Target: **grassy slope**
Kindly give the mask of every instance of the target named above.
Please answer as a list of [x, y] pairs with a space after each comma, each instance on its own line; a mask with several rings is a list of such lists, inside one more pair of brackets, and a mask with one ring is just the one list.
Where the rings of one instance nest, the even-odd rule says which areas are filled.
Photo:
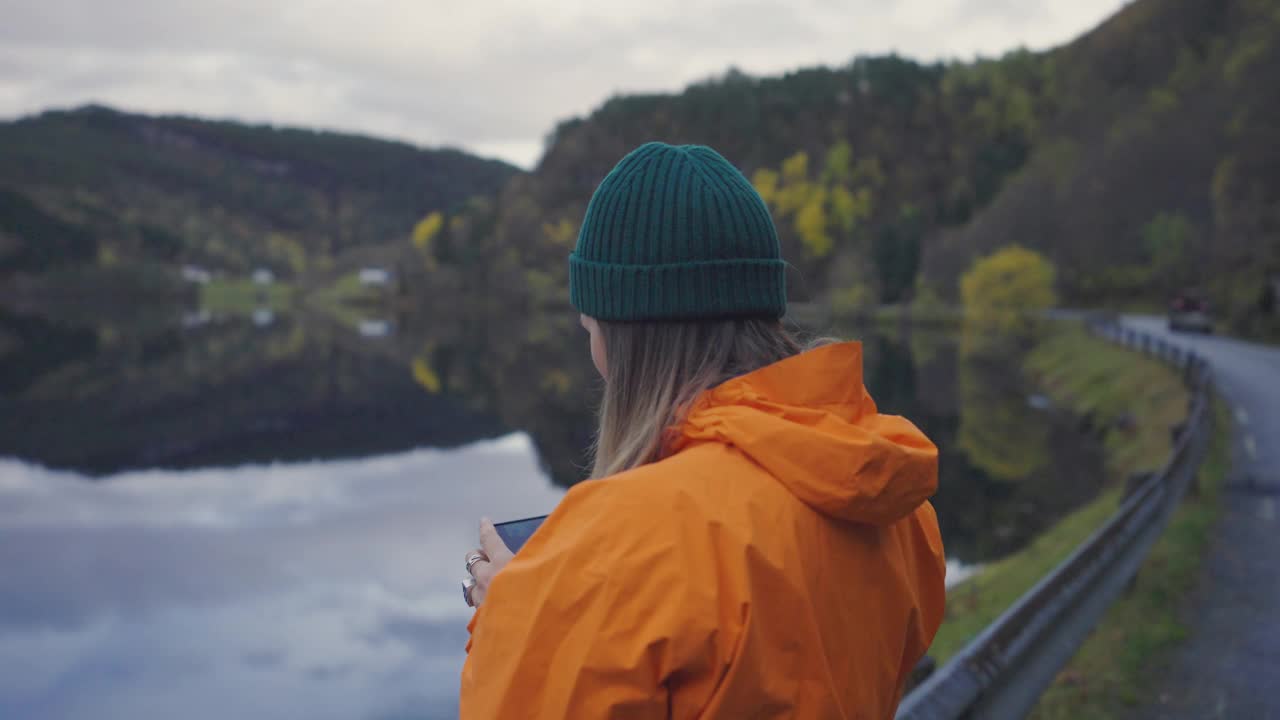
[[1080, 326], [1068, 325], [1066, 329], [1043, 342], [1028, 359], [1028, 370], [1038, 377], [1052, 398], [1078, 414], [1092, 416], [1095, 427], [1109, 428], [1104, 436], [1110, 479], [1122, 479], [1135, 472], [1158, 469], [1172, 451], [1170, 428], [1185, 419], [1189, 408], [1189, 396], [1177, 373], [1162, 363], [1090, 336]]
[[981, 573], [949, 591], [947, 615], [929, 653], [942, 663], [1062, 560], [1115, 510], [1120, 494], [1118, 481], [1134, 472], [1159, 468], [1171, 451], [1169, 427], [1185, 418], [1188, 396], [1177, 374], [1160, 363], [1088, 335], [1076, 325], [1063, 325], [1031, 353], [1026, 365], [1054, 401], [1082, 415], [1091, 415], [1096, 427], [1106, 428], [1107, 470], [1114, 487], [1044, 532], [1026, 549], [985, 568]]
[[1215, 434], [1209, 455], [1199, 477], [1200, 494], [1190, 495], [1176, 512], [1140, 570], [1134, 587], [1110, 608], [1100, 624], [1042, 698], [1031, 716], [1042, 720], [1083, 717], [1104, 719], [1130, 716], [1136, 704], [1148, 701], [1171, 651], [1187, 636], [1179, 611], [1183, 600], [1196, 587], [1212, 529], [1220, 511], [1219, 493], [1228, 469], [1231, 422], [1226, 406], [1220, 401], [1215, 403]]

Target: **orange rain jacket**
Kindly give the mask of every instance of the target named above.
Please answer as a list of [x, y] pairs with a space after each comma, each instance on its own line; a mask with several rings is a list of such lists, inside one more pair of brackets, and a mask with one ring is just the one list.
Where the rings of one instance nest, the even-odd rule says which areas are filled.
[[461, 691], [461, 718], [892, 718], [907, 676], [929, 646], [943, 616], [945, 560], [935, 513], [927, 500], [937, 483], [937, 449], [913, 424], [898, 416], [880, 415], [863, 385], [860, 343], [824, 346], [731, 380], [701, 395], [691, 408], [670, 457], [608, 478], [575, 485], [511, 563], [494, 578], [485, 601], [473, 617]]

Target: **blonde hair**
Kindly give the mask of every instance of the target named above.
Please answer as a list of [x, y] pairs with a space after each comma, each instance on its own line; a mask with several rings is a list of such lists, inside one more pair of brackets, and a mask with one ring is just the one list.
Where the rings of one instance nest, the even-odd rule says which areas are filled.
[[608, 375], [600, 408], [591, 477], [601, 478], [661, 459], [668, 449], [668, 432], [679, 425], [697, 395], [729, 379], [747, 373], [799, 353], [802, 345], [775, 319], [741, 318], [703, 321], [657, 321], [622, 323], [599, 322], [604, 344]]

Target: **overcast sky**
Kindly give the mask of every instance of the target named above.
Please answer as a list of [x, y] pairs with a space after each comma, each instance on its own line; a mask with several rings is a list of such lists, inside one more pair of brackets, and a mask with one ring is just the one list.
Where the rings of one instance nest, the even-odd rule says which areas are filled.
[[998, 54], [1019, 45], [1037, 49], [1060, 44], [1086, 31], [1125, 4], [1122, 0], [651, 0], [614, 3], [601, 0], [0, 0], [0, 118], [97, 101], [133, 111], [178, 113], [357, 131], [431, 146], [453, 145], [529, 167], [538, 159], [543, 137], [559, 119], [588, 113], [615, 92], [674, 90], [734, 66], [753, 74], [776, 74], [805, 65], [845, 63], [856, 55], [895, 51], [921, 60]]

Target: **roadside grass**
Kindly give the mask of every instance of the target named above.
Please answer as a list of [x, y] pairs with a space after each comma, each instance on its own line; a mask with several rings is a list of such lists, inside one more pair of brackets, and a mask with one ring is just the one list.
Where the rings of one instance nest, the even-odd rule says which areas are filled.
[[1280, 313], [1279, 314], [1261, 315], [1232, 322], [1227, 320], [1220, 320], [1215, 323], [1215, 333], [1221, 336], [1241, 339], [1253, 342], [1274, 345], [1280, 345]]
[[1066, 557], [1114, 512], [1121, 496], [1122, 480], [1131, 473], [1158, 469], [1170, 455], [1172, 447], [1170, 427], [1186, 418], [1189, 395], [1176, 371], [1158, 361], [1091, 336], [1077, 323], [1051, 323], [1048, 336], [1026, 357], [1026, 369], [1054, 403], [1088, 419], [1088, 425], [1101, 435], [1105, 448], [1109, 488], [1092, 501], [1051, 526], [1024, 549], [981, 569], [975, 576], [949, 589], [946, 615], [929, 653], [940, 665], [960, 649]]
[[1077, 323], [1059, 324], [1059, 329], [1034, 349], [1027, 359], [1027, 368], [1052, 399], [1088, 421], [1089, 425], [1103, 433], [1109, 479], [1119, 481], [1136, 472], [1159, 469], [1172, 452], [1172, 427], [1185, 420], [1189, 410], [1189, 394], [1176, 371], [1159, 361], [1092, 336]]
[[292, 304], [294, 292], [291, 286], [281, 283], [275, 283], [265, 286], [259, 285], [248, 279], [217, 279], [200, 286], [199, 303], [201, 308], [214, 314], [237, 315], [252, 315], [256, 310], [266, 309], [277, 311], [287, 310]]
[[1199, 476], [1199, 493], [1189, 492], [1140, 569], [1133, 587], [1109, 608], [1102, 621], [1044, 695], [1030, 716], [1039, 720], [1088, 717], [1101, 719], [1129, 717], [1137, 706], [1150, 701], [1169, 664], [1172, 652], [1188, 634], [1182, 613], [1184, 599], [1197, 587], [1214, 525], [1219, 517], [1221, 488], [1229, 469], [1229, 446], [1232, 429], [1230, 414], [1224, 402], [1214, 399], [1214, 434], [1210, 450]]
[[1063, 560], [1092, 532], [1104, 522], [1117, 507], [1119, 490], [1113, 489], [1105, 492], [1092, 502], [1066, 517], [1040, 535], [1027, 547], [1016, 553], [984, 567], [974, 576], [948, 590], [945, 618], [928, 653], [940, 665], [957, 652]]

